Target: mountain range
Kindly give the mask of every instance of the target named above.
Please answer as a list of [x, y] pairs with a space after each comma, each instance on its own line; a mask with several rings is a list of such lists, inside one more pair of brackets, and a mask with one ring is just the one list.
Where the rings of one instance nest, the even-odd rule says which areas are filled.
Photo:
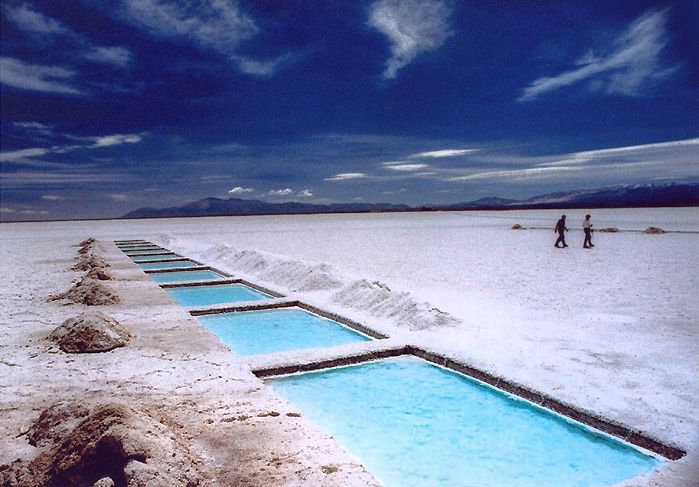
[[271, 203], [258, 200], [233, 198], [226, 199], [216, 198], [206, 198], [177, 207], [159, 208], [141, 208], [125, 214], [121, 218], [148, 218], [251, 215], [339, 213], [462, 210], [552, 209], [644, 207], [666, 207], [699, 206], [699, 184], [684, 184], [670, 183], [661, 185], [627, 185], [577, 191], [552, 193], [521, 200], [492, 197], [454, 204], [413, 207], [406, 205], [382, 203], [373, 204], [361, 203], [311, 204], [295, 202]]

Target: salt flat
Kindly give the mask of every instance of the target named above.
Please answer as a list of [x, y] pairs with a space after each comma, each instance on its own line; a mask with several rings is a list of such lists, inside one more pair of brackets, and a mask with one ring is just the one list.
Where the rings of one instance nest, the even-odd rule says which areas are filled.
[[[21, 224], [2, 224], [2, 259], [21, 280], [16, 253], [25, 246], [38, 250], [54, 242], [76, 243], [90, 235], [102, 240], [146, 238], [180, 253], [284, 293], [303, 296], [305, 300], [363, 322], [388, 335], [431, 348], [613, 420], [688, 451], [686, 458], [670, 464], [650, 479], [634, 480], [634, 485], [691, 485], [698, 478], [699, 422], [695, 414], [699, 401], [699, 302], [696, 298], [699, 273], [699, 234], [594, 233], [592, 250], [582, 250], [582, 211], [567, 210], [569, 249], [553, 249], [553, 225], [562, 211], [481, 212], [247, 217]], [[684, 232], [699, 231], [699, 213], [694, 209], [653, 209], [592, 211], [594, 227], [617, 227], [622, 230], [642, 230], [650, 225]], [[57, 276], [46, 286], [63, 290], [71, 276]], [[63, 310], [44, 320], [60, 322]], [[510, 230], [515, 222], [535, 229]], [[6, 281], [4, 296], [13, 295]], [[28, 252], [39, 260], [41, 252]]]

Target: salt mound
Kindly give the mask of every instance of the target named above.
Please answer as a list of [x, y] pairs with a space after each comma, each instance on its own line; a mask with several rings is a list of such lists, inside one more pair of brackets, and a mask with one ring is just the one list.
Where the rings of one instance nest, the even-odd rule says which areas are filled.
[[89, 238], [83, 241], [78, 244], [79, 247], [86, 247], [90, 246], [97, 241], [94, 237], [89, 237]]
[[648, 234], [662, 234], [667, 233], [662, 229], [657, 227], [653, 227], [651, 226], [644, 230], [643, 233]]
[[31, 462], [16, 461], [9, 465], [0, 466], [0, 485], [11, 487], [75, 486], [80, 487], [91, 487], [97, 483], [130, 487], [165, 486], [195, 487], [201, 482], [200, 461], [191, 451], [184, 438], [167, 426], [165, 418], [159, 420], [146, 413], [118, 403], [103, 404], [90, 407], [79, 403], [59, 403], [44, 411], [28, 432], [29, 443], [44, 450]]
[[100, 268], [92, 268], [87, 272], [86, 277], [93, 279], [100, 280], [113, 280], [113, 276], [104, 269]]
[[267, 281], [283, 285], [294, 291], [312, 291], [338, 289], [343, 284], [334, 274], [334, 268], [327, 264], [308, 263], [301, 261], [283, 258], [275, 255], [253, 250], [236, 251], [225, 245], [219, 245], [213, 251], [213, 258], [222, 261], [241, 272], [254, 273], [259, 277]]
[[85, 254], [89, 252], [92, 248], [94, 243], [96, 243], [96, 239], [92, 237], [91, 237], [78, 244], [79, 249], [78, 250], [79, 255], [80, 254]]
[[115, 304], [120, 302], [120, 297], [98, 281], [90, 278], [83, 278], [70, 289], [64, 293], [52, 296], [48, 299], [53, 300], [67, 299], [79, 304], [84, 304], [89, 306]]
[[125, 346], [131, 338], [130, 330], [112, 318], [100, 312], [94, 313], [82, 313], [77, 317], [66, 320], [50, 334], [49, 338], [58, 344], [63, 351], [71, 353], [84, 353], [105, 352], [116, 348]]
[[421, 330], [435, 327], [456, 326], [460, 323], [456, 318], [426, 303], [417, 302], [409, 292], [393, 292], [384, 284], [376, 281], [358, 280], [350, 283], [332, 295], [334, 301], [347, 307], [369, 312], [373, 316], [391, 319], [401, 326], [406, 326], [411, 330]]
[[77, 264], [71, 270], [82, 271], [88, 271], [92, 269], [104, 269], [111, 266], [100, 257], [94, 254], [82, 255], [84, 256], [79, 257]]
[[595, 231], [602, 233], [615, 233], [619, 232], [619, 229], [616, 227], [604, 227], [606, 228], [601, 228]]
[[[256, 250], [237, 251], [224, 243], [208, 248], [203, 248], [192, 245], [184, 252], [191, 256], [194, 247], [197, 259], [247, 274], [250, 278], [261, 279], [279, 286], [283, 286], [292, 291], [332, 292], [330, 298], [333, 303], [364, 312], [375, 318], [391, 318], [397, 326], [418, 330], [439, 327], [459, 326], [460, 322], [452, 316], [432, 306], [428, 303], [416, 301], [412, 294], [405, 292], [392, 292], [386, 285], [376, 281], [362, 280], [353, 280], [340, 276], [332, 265], [321, 263], [310, 263], [282, 257], [278, 255]], [[175, 248], [182, 247], [184, 242], [164, 235], [161, 240], [165, 241], [167, 246]]]

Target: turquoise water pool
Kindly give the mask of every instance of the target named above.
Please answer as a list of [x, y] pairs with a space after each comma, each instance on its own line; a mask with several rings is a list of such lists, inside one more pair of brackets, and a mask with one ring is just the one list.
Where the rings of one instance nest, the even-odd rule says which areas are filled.
[[155, 281], [159, 283], [172, 283], [205, 280], [216, 280], [223, 279], [226, 277], [210, 270], [201, 270], [199, 271], [180, 271], [172, 272], [152, 273], [148, 275]]
[[196, 318], [220, 338], [237, 355], [256, 355], [319, 347], [329, 347], [371, 339], [334, 321], [316, 315], [298, 308], [281, 309], [225, 313], [201, 316]]
[[150, 246], [146, 247], [131, 247], [119, 249], [124, 253], [135, 252], [156, 252], [160, 250], [164, 250], [166, 251], [168, 250], [161, 247], [153, 246]]
[[242, 284], [227, 284], [223, 285], [218, 285], [196, 286], [177, 288], [169, 288], [165, 290], [177, 301], [184, 306], [205, 306], [229, 302], [252, 301], [270, 299], [272, 296]]
[[146, 263], [138, 263], [139, 267], [143, 270], [156, 270], [172, 268], [184, 268], [197, 266], [200, 265], [190, 261], [172, 261], [170, 262]]
[[151, 250], [131, 251], [129, 250], [125, 251], [126, 255], [131, 257], [132, 256], [139, 256], [146, 255], [150, 254], [155, 255], [167, 253], [171, 253], [169, 250], [165, 249], [153, 249]]
[[158, 254], [154, 255], [136, 256], [130, 257], [132, 261], [137, 263], [147, 261], [165, 260], [178, 258], [182, 257], [176, 254], [170, 253], [168, 254]]
[[268, 381], [279, 394], [286, 398], [315, 423], [322, 427], [355, 456], [386, 486], [597, 486], [610, 485], [656, 469], [662, 462], [608, 436], [593, 434], [581, 426], [461, 375], [412, 357], [400, 357], [353, 366], [272, 379]]

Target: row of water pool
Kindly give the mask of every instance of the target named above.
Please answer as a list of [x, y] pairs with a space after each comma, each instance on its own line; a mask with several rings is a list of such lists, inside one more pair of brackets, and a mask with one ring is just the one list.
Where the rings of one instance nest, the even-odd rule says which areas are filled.
[[[267, 374], [266, 383], [329, 433], [385, 485], [456, 486], [553, 485], [578, 486], [611, 485], [654, 470], [665, 461], [658, 455], [483, 382], [407, 353], [388, 358], [368, 360], [364, 362], [286, 375]], [[115, 242], [136, 264], [237, 355], [269, 355], [302, 349], [322, 348], [386, 338], [352, 321], [340, 318], [330, 319], [328, 314], [297, 301], [285, 300], [283, 295], [239, 279], [151, 243], [139, 240]]]

